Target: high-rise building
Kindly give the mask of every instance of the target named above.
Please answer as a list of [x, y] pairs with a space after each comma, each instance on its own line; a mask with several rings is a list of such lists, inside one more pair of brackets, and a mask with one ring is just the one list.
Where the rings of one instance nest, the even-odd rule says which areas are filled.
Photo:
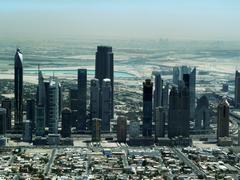
[[49, 134], [58, 134], [58, 130], [59, 114], [59, 84], [56, 78], [52, 77], [50, 80], [49, 89], [49, 108]]
[[100, 98], [99, 100], [100, 91], [99, 80], [95, 78], [91, 80], [90, 95], [90, 114], [91, 118], [99, 118], [100, 116], [99, 109], [100, 111], [99, 106], [99, 102]]
[[166, 83], [163, 89], [162, 101], [162, 105], [164, 108], [168, 108], [169, 104], [169, 85], [170, 84]]
[[129, 139], [134, 140], [139, 138], [140, 132], [140, 122], [136, 120], [132, 120], [133, 121], [130, 121], [129, 131], [128, 133], [129, 135]]
[[101, 91], [101, 112], [102, 126], [102, 130], [108, 132], [110, 131], [110, 127], [111, 113], [111, 106], [112, 108], [111, 99], [112, 93], [111, 80], [109, 79], [103, 79]]
[[101, 128], [102, 130], [101, 125], [101, 119], [97, 118], [93, 118], [92, 121], [92, 140], [93, 142], [97, 142], [101, 141]]
[[23, 134], [23, 141], [26, 142], [32, 142], [32, 134], [31, 121], [29, 120], [25, 120], [23, 123], [24, 127], [23, 125], [24, 129]]
[[15, 56], [15, 63], [14, 68], [15, 66], [14, 77], [14, 86], [15, 104], [15, 128], [19, 130], [22, 130], [23, 116], [23, 56], [20, 50], [21, 49], [17, 49]]
[[178, 85], [180, 76], [180, 72], [179, 67], [175, 66], [177, 67], [173, 67], [173, 84]]
[[[114, 114], [114, 100], [113, 102], [114, 96], [114, 60], [114, 56], [112, 52], [112, 47], [104, 46], [98, 46], [97, 48], [95, 66], [95, 79], [96, 77], [99, 81], [100, 89], [102, 86], [103, 79], [105, 79], [107, 78], [111, 80], [111, 87], [112, 91], [111, 98], [111, 118], [113, 118]], [[99, 111], [101, 112], [101, 105]], [[100, 98], [101, 100], [101, 97]]]
[[79, 104], [78, 97], [78, 89], [76, 88], [71, 88], [69, 92], [70, 102], [70, 107], [72, 114], [72, 127], [76, 127], [76, 125], [78, 118], [78, 111], [79, 107], [78, 102]]
[[45, 126], [48, 127], [49, 127], [49, 87], [50, 83], [51, 82], [48, 81], [44, 82], [45, 89], [45, 93], [46, 97], [45, 100], [46, 98], [45, 103]]
[[187, 137], [189, 136], [190, 120], [190, 107], [189, 105], [190, 101], [188, 89], [187, 87], [178, 88], [180, 89], [178, 91], [176, 87], [172, 87], [169, 98], [169, 104], [168, 123], [168, 137], [171, 138], [179, 136]]
[[31, 123], [31, 130], [34, 130], [35, 128], [35, 107], [36, 109], [35, 100], [33, 99], [29, 99], [27, 100], [26, 111], [26, 119], [30, 121]]
[[228, 104], [227, 99], [224, 98], [218, 105], [217, 110], [217, 139], [219, 139], [221, 137], [229, 137], [229, 102]]
[[4, 99], [2, 102], [2, 108], [5, 108], [6, 110], [6, 130], [11, 130], [12, 124], [11, 125], [12, 117], [12, 113], [11, 115], [12, 109], [12, 104], [11, 100], [7, 98], [8, 99]]
[[61, 136], [65, 138], [66, 137], [71, 137], [71, 123], [72, 125], [71, 120], [72, 122], [71, 114], [71, 110], [68, 108], [64, 108], [62, 112], [62, 127]]
[[200, 130], [205, 130], [209, 128], [210, 122], [210, 117], [209, 113], [210, 115], [209, 103], [208, 99], [205, 95], [203, 96], [199, 99], [198, 98], [197, 104], [195, 116], [196, 116], [195, 119], [195, 129]]
[[86, 130], [86, 111], [87, 93], [87, 69], [78, 69], [78, 92], [79, 102], [78, 117], [77, 126], [77, 130], [83, 131]]
[[160, 107], [156, 107], [155, 111], [156, 111], [155, 115], [156, 113], [155, 129], [155, 137], [156, 139], [160, 137], [164, 137], [165, 135], [165, 124], [167, 116], [167, 112], [165, 110], [162, 106], [158, 106]]
[[44, 105], [45, 107], [46, 97], [46, 88], [44, 82], [44, 78], [41, 70], [40, 69], [39, 65], [38, 68], [38, 83], [37, 96], [37, 100], [36, 104], [39, 105]]
[[0, 108], [0, 135], [5, 135], [6, 133], [6, 109], [4, 108]]
[[240, 72], [236, 71], [235, 76], [235, 107], [240, 107]]
[[118, 142], [122, 142], [124, 143], [126, 142], [127, 134], [127, 121], [126, 117], [122, 116], [119, 116], [117, 119], [117, 140]]
[[42, 136], [42, 138], [45, 134], [45, 125], [46, 127], [45, 122], [45, 107], [42, 105], [36, 105], [36, 116], [35, 114], [36, 123], [35, 132], [36, 136]]
[[151, 79], [146, 79], [144, 83], [143, 81], [143, 136], [148, 137], [152, 136], [152, 99], [153, 83], [152, 84]]

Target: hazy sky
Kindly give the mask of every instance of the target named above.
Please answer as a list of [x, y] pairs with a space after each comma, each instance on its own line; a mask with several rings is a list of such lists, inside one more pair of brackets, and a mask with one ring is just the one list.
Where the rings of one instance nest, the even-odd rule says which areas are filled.
[[74, 0], [0, 0], [0, 36], [8, 38], [32, 37], [78, 37], [121, 38], [157, 38], [187, 39], [220, 40], [240, 40], [240, 0]]

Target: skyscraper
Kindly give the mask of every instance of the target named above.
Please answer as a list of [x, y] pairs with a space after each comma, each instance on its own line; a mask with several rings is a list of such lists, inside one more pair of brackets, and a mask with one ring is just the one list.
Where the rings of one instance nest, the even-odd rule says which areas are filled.
[[30, 120], [25, 120], [23, 123], [24, 127], [23, 125], [24, 129], [23, 134], [23, 141], [26, 142], [31, 142], [32, 140], [32, 128]]
[[36, 128], [35, 132], [36, 136], [42, 136], [42, 138], [45, 134], [45, 128], [46, 124], [45, 119], [45, 107], [42, 105], [36, 105], [36, 126], [35, 130]]
[[35, 102], [35, 100], [33, 99], [29, 99], [27, 100], [26, 111], [26, 119], [30, 121], [31, 125], [31, 130], [34, 130], [35, 128], [35, 105], [36, 107]]
[[227, 99], [224, 98], [218, 105], [217, 110], [217, 139], [219, 139], [221, 137], [229, 137], [229, 102], [228, 104]]
[[78, 111], [79, 107], [78, 102], [79, 104], [78, 97], [78, 89], [76, 88], [71, 88], [69, 92], [70, 102], [70, 107], [72, 114], [72, 127], [76, 127], [76, 125], [78, 118]]
[[166, 83], [163, 89], [162, 104], [162, 105], [164, 108], [168, 108], [169, 104], [169, 85], [170, 84]]
[[4, 108], [0, 108], [0, 135], [5, 135], [6, 131], [6, 109]]
[[155, 84], [154, 95], [154, 109], [156, 109], [156, 107], [162, 106], [162, 93], [163, 85], [163, 81], [161, 77], [161, 74], [158, 70], [157, 72], [153, 72], [153, 73], [155, 77], [155, 82], [154, 86]]
[[22, 130], [23, 116], [23, 79], [23, 56], [20, 50], [21, 49], [17, 49], [16, 51], [15, 58], [15, 63], [14, 68], [15, 66], [14, 77], [14, 86], [15, 104], [15, 128], [19, 130]]
[[91, 80], [90, 95], [90, 114], [91, 118], [98, 118], [100, 117], [99, 112], [100, 108], [99, 110], [99, 99], [100, 101], [99, 97], [100, 93], [99, 80], [95, 78]]
[[124, 143], [126, 142], [127, 134], [127, 121], [126, 117], [122, 116], [118, 116], [117, 121], [117, 140], [118, 142], [122, 142]]
[[164, 137], [165, 135], [165, 125], [166, 119], [167, 115], [166, 117], [166, 112], [164, 108], [161, 106], [155, 108], [156, 113], [154, 114], [156, 114], [155, 127], [155, 138], [157, 139], [159, 137]]
[[101, 141], [101, 128], [102, 130], [101, 125], [101, 119], [97, 118], [93, 118], [92, 121], [92, 140], [93, 142], [97, 142]]
[[37, 99], [37, 103], [35, 104], [40, 105], [44, 105], [45, 107], [46, 95], [46, 88], [44, 82], [44, 78], [41, 70], [40, 69], [39, 65], [38, 68], [38, 87], [37, 96], [38, 94]]
[[102, 126], [102, 130], [105, 131], [109, 132], [110, 130], [111, 111], [112, 104], [111, 103], [112, 90], [111, 85], [111, 80], [109, 79], [103, 79], [101, 91], [101, 112]]
[[210, 117], [209, 113], [210, 113], [209, 107], [209, 103], [208, 99], [205, 95], [203, 96], [199, 99], [198, 98], [197, 104], [195, 116], [196, 116], [195, 119], [195, 129], [199, 130], [203, 129], [204, 130], [208, 129], [210, 124]]
[[[96, 77], [99, 81], [100, 89], [102, 86], [103, 79], [107, 78], [111, 80], [111, 87], [112, 91], [111, 98], [111, 118], [113, 118], [114, 112], [114, 100], [113, 102], [114, 96], [114, 63], [113, 58], [114, 56], [112, 52], [112, 47], [104, 46], [98, 46], [97, 48], [95, 66], [95, 79]], [[101, 105], [100, 107], [100, 113], [101, 111]], [[101, 100], [101, 97], [100, 98]]]
[[178, 91], [176, 87], [172, 87], [169, 98], [169, 104], [168, 123], [168, 137], [171, 138], [178, 136], [188, 137], [189, 136], [189, 132], [190, 112], [190, 107], [189, 105], [190, 101], [188, 89], [187, 87], [180, 87]]
[[86, 130], [86, 113], [87, 89], [87, 69], [78, 69], [78, 93], [79, 101], [78, 106], [79, 104], [78, 115], [77, 126], [77, 130], [83, 131]]
[[58, 130], [59, 112], [59, 84], [56, 78], [52, 77], [50, 80], [49, 89], [49, 97], [48, 102], [49, 100], [49, 133], [52, 134], [58, 134]]
[[236, 71], [235, 76], [235, 107], [240, 107], [240, 72]]
[[11, 124], [12, 116], [11, 111], [12, 113], [12, 104], [11, 100], [7, 98], [8, 99], [4, 99], [2, 102], [2, 108], [5, 108], [6, 110], [6, 130], [11, 130], [12, 125]]
[[143, 81], [143, 136], [147, 136], [148, 137], [152, 136], [152, 99], [153, 83], [152, 84], [151, 79], [146, 79], [144, 83]]
[[173, 67], [173, 84], [178, 85], [180, 76], [180, 72], [179, 67], [175, 66], [177, 67]]
[[71, 115], [71, 110], [68, 108], [64, 108], [62, 111], [62, 127], [61, 136], [65, 138], [66, 137], [71, 137], [71, 123], [72, 125], [71, 120], [72, 120]]

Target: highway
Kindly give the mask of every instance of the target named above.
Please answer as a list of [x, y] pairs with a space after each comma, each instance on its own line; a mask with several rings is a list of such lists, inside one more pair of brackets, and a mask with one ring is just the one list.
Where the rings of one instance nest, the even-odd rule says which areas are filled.
[[47, 165], [46, 166], [44, 173], [45, 175], [49, 175], [48, 174], [50, 171], [53, 161], [54, 161], [57, 150], [55, 147], [52, 151], [50, 158]]

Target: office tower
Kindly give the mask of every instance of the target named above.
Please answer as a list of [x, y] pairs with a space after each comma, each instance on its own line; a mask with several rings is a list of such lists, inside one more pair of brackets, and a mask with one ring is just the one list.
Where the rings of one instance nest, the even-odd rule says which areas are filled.
[[50, 80], [49, 89], [49, 108], [49, 134], [58, 134], [58, 130], [59, 112], [59, 84], [56, 78], [52, 77]]
[[91, 118], [98, 118], [100, 117], [99, 110], [99, 102], [100, 98], [99, 100], [100, 91], [99, 80], [95, 78], [91, 80], [90, 95], [90, 114]]
[[157, 107], [162, 106], [162, 93], [163, 85], [163, 81], [161, 77], [161, 74], [158, 70], [157, 72], [153, 72], [153, 73], [155, 77], [155, 82], [154, 86], [155, 84], [154, 95], [154, 110]]
[[62, 127], [61, 136], [65, 138], [66, 137], [71, 137], [71, 123], [72, 125], [71, 120], [72, 120], [71, 115], [71, 110], [68, 108], [64, 108], [62, 112]]
[[117, 119], [117, 140], [118, 142], [122, 142], [124, 143], [126, 142], [127, 134], [127, 121], [126, 117], [122, 116], [119, 116]]
[[32, 134], [31, 121], [29, 120], [25, 120], [23, 123], [24, 127], [23, 125], [24, 129], [23, 134], [23, 141], [26, 142], [32, 142]]
[[35, 104], [40, 105], [45, 105], [46, 99], [46, 88], [44, 82], [44, 78], [41, 70], [40, 69], [39, 65], [38, 67], [38, 87], [37, 91], [38, 89], [37, 94], [37, 103]]
[[36, 113], [35, 117], [36, 121], [35, 132], [36, 136], [42, 136], [42, 138], [45, 134], [45, 125], [46, 127], [45, 120], [45, 107], [42, 105], [36, 105]]
[[49, 88], [50, 82], [46, 81], [48, 82], [44, 82], [45, 90], [45, 96], [46, 94], [45, 101], [45, 126], [48, 127], [49, 127]]
[[97, 118], [93, 118], [92, 121], [92, 140], [93, 142], [97, 142], [101, 141], [101, 128], [102, 130], [101, 125], [101, 119]]
[[180, 76], [180, 72], [179, 67], [173, 67], [173, 84], [178, 85]]
[[15, 56], [15, 63], [14, 68], [15, 66], [14, 77], [14, 86], [15, 104], [15, 128], [19, 130], [23, 129], [22, 128], [23, 116], [23, 79], [23, 57], [21, 51], [20, 53], [20, 49], [17, 49]]
[[183, 74], [183, 79], [184, 85], [188, 88], [190, 99], [190, 105], [189, 103], [190, 109], [190, 118], [193, 119], [194, 119], [195, 111], [195, 98], [196, 94], [195, 96], [196, 82], [196, 68], [194, 68], [191, 72], [187, 74]]
[[240, 107], [240, 72], [236, 71], [235, 76], [235, 107]]
[[197, 104], [195, 116], [196, 116], [195, 119], [195, 129], [199, 130], [203, 129], [204, 130], [208, 129], [210, 124], [210, 117], [209, 112], [210, 114], [209, 106], [209, 102], [207, 97], [206, 96], [202, 96], [199, 100], [198, 98]]
[[[104, 46], [98, 46], [97, 48], [95, 64], [95, 79], [96, 77], [99, 81], [100, 89], [102, 86], [103, 79], [105, 79], [107, 78], [111, 80], [111, 87], [112, 91], [111, 98], [111, 118], [113, 118], [114, 112], [114, 100], [113, 102], [114, 96], [114, 62], [113, 58], [114, 56], [112, 52], [112, 47]], [[101, 112], [101, 105], [99, 111]], [[101, 100], [101, 97], [100, 98]]]
[[164, 108], [168, 108], [169, 104], [169, 85], [170, 84], [166, 83], [163, 89], [162, 98], [162, 105]]
[[34, 130], [35, 128], [35, 107], [36, 109], [35, 104], [35, 100], [33, 99], [29, 99], [27, 100], [26, 111], [26, 119], [30, 121], [31, 123], [31, 129]]
[[63, 106], [62, 108], [63, 104], [63, 101], [62, 96], [63, 98], [62, 91], [62, 86], [60, 82], [58, 82], [59, 97], [59, 121], [61, 121], [62, 117], [62, 113], [61, 115], [62, 110]]
[[70, 102], [70, 107], [72, 114], [72, 127], [76, 127], [76, 125], [78, 117], [78, 107], [79, 109], [78, 100], [78, 89], [76, 88], [72, 88], [72, 90], [71, 88], [69, 92]]
[[146, 79], [144, 83], [143, 81], [143, 136], [149, 137], [152, 136], [152, 98], [153, 82], [152, 84], [151, 79]]
[[105, 131], [109, 132], [110, 130], [111, 111], [111, 94], [112, 96], [111, 80], [109, 79], [103, 79], [101, 91], [101, 112], [102, 126], [102, 130]]
[[12, 109], [12, 104], [11, 100], [7, 98], [8, 99], [4, 99], [2, 102], [2, 108], [5, 108], [6, 110], [6, 130], [11, 130], [12, 125], [11, 124], [12, 117], [11, 113]]
[[0, 108], [0, 135], [5, 135], [6, 133], [6, 109], [4, 108]]
[[190, 107], [189, 105], [190, 101], [188, 89], [187, 87], [183, 87], [178, 90], [177, 89], [176, 87], [172, 87], [169, 98], [169, 104], [168, 123], [168, 137], [171, 138], [178, 136], [188, 137], [189, 135], [189, 131], [190, 111]]
[[138, 139], [140, 134], [140, 125], [139, 121], [135, 120], [131, 120], [133, 121], [130, 121], [129, 132], [128, 131], [129, 137], [129, 139], [134, 140], [134, 139]]
[[159, 137], [164, 137], [165, 135], [165, 124], [167, 116], [166, 113], [165, 109], [162, 106], [156, 107], [155, 111], [156, 111], [155, 115], [156, 113], [155, 129], [155, 138], [157, 139]]
[[87, 90], [87, 69], [78, 69], [78, 92], [79, 102], [78, 117], [77, 126], [77, 130], [83, 131], [86, 130], [86, 112]]
[[219, 139], [221, 137], [229, 137], [229, 102], [228, 104], [227, 99], [222, 99], [222, 101], [218, 104], [217, 111], [217, 139]]

